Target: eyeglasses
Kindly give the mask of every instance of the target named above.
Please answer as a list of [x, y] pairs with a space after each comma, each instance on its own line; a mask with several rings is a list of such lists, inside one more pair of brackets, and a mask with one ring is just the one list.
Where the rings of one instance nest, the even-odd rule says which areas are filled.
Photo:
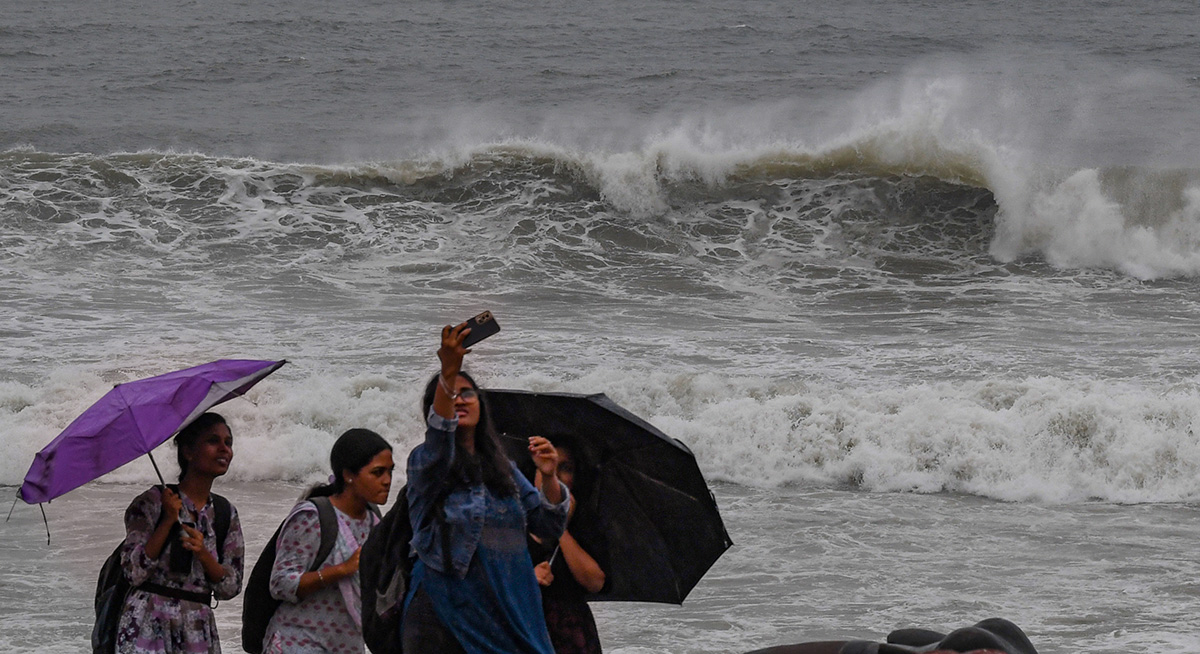
[[474, 402], [478, 400], [479, 394], [477, 390], [469, 388], [465, 388], [458, 393], [457, 397], [462, 399], [465, 402]]

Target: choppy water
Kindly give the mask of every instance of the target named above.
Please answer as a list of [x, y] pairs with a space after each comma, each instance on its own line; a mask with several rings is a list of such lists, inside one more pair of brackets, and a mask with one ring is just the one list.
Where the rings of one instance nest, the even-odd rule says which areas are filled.
[[[505, 330], [478, 348], [473, 369], [490, 386], [605, 393], [690, 446], [716, 488], [736, 545], [682, 609], [601, 606], [602, 633], [620, 653], [734, 651], [804, 638], [867, 637], [906, 624], [952, 628], [994, 614], [1016, 620], [1046, 652], [1181, 652], [1200, 644], [1190, 551], [1200, 487], [1200, 379], [1196, 365], [1200, 299], [1200, 175], [1194, 7], [1186, 3], [840, 3], [836, 5], [613, 3], [236, 3], [220, 1], [175, 6], [19, 4], [0, 23], [0, 485], [18, 485], [35, 452], [113, 383], [223, 357], [286, 358], [292, 362], [241, 402], [226, 405], [239, 445], [230, 479], [266, 537], [297, 482], [317, 479], [333, 436], [350, 426], [374, 427], [406, 451], [418, 436], [416, 386], [433, 369], [436, 328], [491, 308]], [[19, 570], [0, 580], [7, 649], [80, 651], [97, 537], [135, 486], [98, 486], [72, 501], [102, 506], [79, 530], [46, 549], [28, 507], [3, 528], [0, 561]], [[44, 579], [79, 606], [35, 608], [26, 592]], [[153, 471], [135, 461], [107, 481], [145, 484]]]
[[[1200, 624], [1194, 610], [1200, 595], [1188, 542], [1198, 536], [1196, 507], [1176, 504], [1117, 505], [1106, 503], [1055, 505], [998, 502], [959, 494], [874, 494], [845, 488], [789, 487], [762, 490], [719, 483], [714, 489], [738, 544], [720, 560], [682, 606], [609, 603], [593, 604], [606, 651], [623, 654], [740, 652], [781, 643], [849, 638], [880, 639], [893, 628], [916, 625], [947, 631], [976, 622], [981, 616], [1002, 615], [1023, 626], [1041, 652], [1189, 652]], [[122, 535], [114, 520], [141, 485], [92, 485], [50, 504], [52, 543], [47, 547], [39, 512], [19, 506], [5, 529], [5, 548], [21, 548], [23, 556], [6, 556], [0, 575], [0, 644], [9, 652], [84, 653], [92, 619], [91, 592], [98, 565]], [[220, 489], [238, 505], [253, 558], [303, 486], [278, 482], [224, 483]], [[217, 607], [218, 625], [226, 651], [239, 649], [241, 597]]]

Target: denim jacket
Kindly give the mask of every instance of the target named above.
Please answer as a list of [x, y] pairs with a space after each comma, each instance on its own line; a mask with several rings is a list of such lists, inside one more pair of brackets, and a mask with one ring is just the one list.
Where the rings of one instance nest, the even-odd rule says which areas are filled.
[[[481, 539], [489, 489], [481, 482], [471, 486], [459, 484], [446, 497], [444, 504], [444, 523], [432, 515], [443, 484], [449, 482], [448, 469], [455, 454], [457, 418], [446, 419], [431, 409], [428, 416], [428, 425], [425, 441], [415, 447], [409, 455], [407, 465], [407, 494], [413, 531], [412, 546], [424, 564], [442, 573], [464, 578]], [[568, 489], [562, 485], [563, 501], [554, 505], [518, 471], [516, 464], [512, 463], [512, 475], [517, 487], [517, 497], [510, 500], [518, 503], [524, 512], [528, 531], [544, 540], [558, 539], [565, 529], [569, 504]], [[450, 530], [450, 566], [444, 560], [442, 542], [442, 525]]]

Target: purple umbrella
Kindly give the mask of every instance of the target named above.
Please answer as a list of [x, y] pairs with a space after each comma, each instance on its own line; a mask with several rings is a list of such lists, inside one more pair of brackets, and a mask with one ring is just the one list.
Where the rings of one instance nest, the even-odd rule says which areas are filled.
[[30, 504], [47, 502], [107, 473], [154, 449], [213, 406], [242, 395], [258, 382], [282, 366], [287, 361], [233, 360], [218, 360], [206, 364], [116, 386], [71, 423], [63, 432], [38, 453], [18, 492], [20, 498]]

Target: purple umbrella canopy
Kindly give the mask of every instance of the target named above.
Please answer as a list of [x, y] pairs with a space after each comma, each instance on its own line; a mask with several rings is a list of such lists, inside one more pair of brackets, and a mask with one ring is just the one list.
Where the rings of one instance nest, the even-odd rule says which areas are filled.
[[47, 502], [105, 474], [153, 450], [213, 406], [242, 395], [258, 382], [282, 366], [287, 361], [241, 360], [218, 360], [206, 364], [140, 380], [117, 385], [78, 417], [60, 434], [38, 453], [18, 492], [21, 499], [30, 504]]

